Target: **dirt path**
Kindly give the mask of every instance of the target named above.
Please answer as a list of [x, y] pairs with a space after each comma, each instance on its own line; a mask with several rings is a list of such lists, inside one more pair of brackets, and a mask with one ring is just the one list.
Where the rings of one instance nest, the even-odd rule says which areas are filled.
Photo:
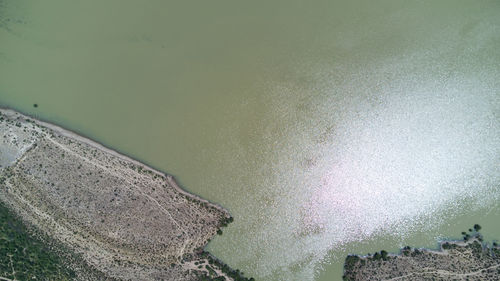
[[405, 278], [409, 278], [410, 276], [419, 275], [436, 274], [439, 276], [445, 275], [459, 278], [464, 279], [464, 278], [480, 274], [481, 272], [500, 267], [500, 263], [496, 265], [492, 266], [472, 272], [468, 273], [456, 273], [444, 270], [429, 271], [416, 273], [412, 273], [405, 275], [389, 279], [385, 279], [386, 281], [390, 281], [399, 280]]

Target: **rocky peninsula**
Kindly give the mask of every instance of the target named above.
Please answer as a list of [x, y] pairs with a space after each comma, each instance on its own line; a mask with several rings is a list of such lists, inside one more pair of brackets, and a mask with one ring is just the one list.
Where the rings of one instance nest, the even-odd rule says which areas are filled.
[[474, 230], [470, 228], [469, 233], [463, 232], [463, 240], [447, 241], [440, 242], [438, 250], [412, 248], [408, 246], [401, 249], [400, 254], [390, 254], [385, 251], [378, 252], [372, 255], [363, 256], [349, 255], [346, 259], [344, 266], [344, 280], [463, 280], [492, 280], [500, 280], [500, 248], [495, 242], [491, 245], [485, 244], [479, 231], [480, 225], [475, 225]]
[[[252, 280], [243, 277], [239, 272], [231, 269], [203, 250], [208, 241], [233, 219], [228, 211], [219, 206], [181, 189], [172, 177], [107, 148], [91, 140], [57, 126], [40, 121], [9, 109], [0, 109], [0, 202], [24, 224], [34, 238], [40, 240], [51, 251], [62, 257], [66, 266], [70, 268], [76, 280]], [[0, 280], [16, 279], [16, 269], [11, 272], [0, 272]], [[44, 276], [38, 276], [38, 280], [44, 280]], [[11, 259], [16, 254], [8, 254]]]

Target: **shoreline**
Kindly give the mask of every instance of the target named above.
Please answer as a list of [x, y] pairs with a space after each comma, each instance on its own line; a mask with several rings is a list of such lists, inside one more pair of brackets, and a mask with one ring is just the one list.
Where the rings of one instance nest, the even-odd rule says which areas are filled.
[[431, 248], [415, 248], [408, 246], [400, 248], [399, 253], [389, 253], [384, 250], [371, 254], [363, 255], [349, 254], [345, 259], [343, 267], [343, 280], [363, 280], [368, 277], [372, 280], [395, 280], [407, 278], [422, 278], [442, 280], [452, 280], [447, 278], [457, 278], [455, 280], [468, 280], [468, 276], [476, 280], [496, 280], [500, 275], [500, 246], [495, 242], [488, 243], [483, 241], [483, 237], [479, 231], [481, 227], [476, 224], [473, 229], [469, 229], [469, 233], [462, 231], [463, 239], [445, 239], [439, 240], [437, 249]]
[[[20, 218], [24, 224], [32, 226], [38, 235], [46, 235], [51, 242], [70, 247], [72, 254], [81, 255], [85, 264], [107, 276], [115, 278], [137, 278], [144, 280], [152, 280], [159, 276], [174, 280], [191, 280], [192, 276], [219, 277], [240, 280], [254, 280], [243, 277], [238, 270], [232, 269], [205, 250], [208, 242], [233, 220], [228, 210], [219, 205], [181, 188], [173, 176], [73, 131], [10, 108], [0, 107], [0, 120], [4, 140], [0, 152], [6, 156], [0, 167], [0, 183], [5, 185], [1, 198]], [[79, 271], [79, 276], [85, 279], [89, 271]], [[79, 268], [76, 262], [71, 267]]]
[[179, 192], [185, 195], [208, 204], [227, 214], [227, 217], [231, 217], [229, 210], [217, 203], [208, 200], [196, 194], [182, 188], [178, 183], [174, 176], [151, 166], [122, 152], [121, 152], [95, 140], [86, 137], [82, 134], [50, 122], [39, 119], [38, 118], [12, 108], [0, 106], [0, 113], [9, 116], [17, 116], [28, 118], [33, 122], [44, 127], [46, 127], [64, 136], [72, 138], [85, 143], [95, 148], [118, 157], [123, 160], [132, 162], [134, 164], [152, 172], [158, 175], [165, 176], [167, 182]]

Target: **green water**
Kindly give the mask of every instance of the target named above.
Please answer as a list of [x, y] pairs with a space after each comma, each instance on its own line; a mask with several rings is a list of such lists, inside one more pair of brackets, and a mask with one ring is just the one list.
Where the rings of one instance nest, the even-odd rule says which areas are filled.
[[482, 225], [487, 239], [500, 238], [499, 170], [500, 54], [500, 1], [182, 1], [134, 1], [0, 0], [0, 104], [67, 127], [175, 176], [185, 189], [227, 207], [236, 220], [207, 248], [224, 261], [258, 280], [340, 280], [343, 260], [346, 253], [368, 253], [384, 249], [394, 251], [405, 245], [433, 247], [441, 237], [454, 237], [477, 222]]

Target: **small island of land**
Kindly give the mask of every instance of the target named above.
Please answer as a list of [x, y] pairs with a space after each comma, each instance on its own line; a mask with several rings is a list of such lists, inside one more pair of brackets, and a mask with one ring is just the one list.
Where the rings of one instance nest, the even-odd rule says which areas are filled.
[[0, 214], [5, 220], [0, 231], [0, 259], [5, 262], [0, 269], [0, 280], [19, 280], [23, 279], [54, 280], [254, 280], [243, 277], [239, 271], [230, 268], [203, 250], [208, 241], [233, 219], [225, 209], [181, 189], [172, 177], [69, 131], [8, 109], [0, 109]]
[[445, 241], [440, 242], [438, 250], [412, 248], [408, 246], [401, 249], [400, 254], [390, 254], [385, 251], [378, 252], [372, 255], [363, 256], [349, 255], [346, 259], [344, 266], [344, 280], [469, 280], [500, 280], [500, 248], [495, 242], [491, 245], [485, 244], [479, 231], [481, 227], [476, 224], [473, 229], [469, 229], [469, 233], [462, 232], [463, 240]]

